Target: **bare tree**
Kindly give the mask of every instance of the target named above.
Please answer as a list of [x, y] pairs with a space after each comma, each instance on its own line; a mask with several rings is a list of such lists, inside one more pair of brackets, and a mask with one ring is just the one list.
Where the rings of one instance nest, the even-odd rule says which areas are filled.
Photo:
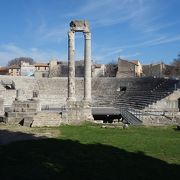
[[105, 76], [108, 77], [116, 77], [116, 72], [117, 74], [118, 67], [117, 63], [112, 60], [112, 61], [107, 64], [106, 65]]
[[9, 67], [13, 65], [15, 65], [20, 66], [22, 61], [27, 62], [29, 62], [29, 64], [35, 64], [35, 62], [32, 58], [28, 57], [18, 57], [20, 58], [15, 58], [9, 61], [7, 65]]
[[177, 58], [173, 60], [172, 64], [173, 66], [173, 74], [176, 76], [180, 76], [180, 53], [179, 53]]

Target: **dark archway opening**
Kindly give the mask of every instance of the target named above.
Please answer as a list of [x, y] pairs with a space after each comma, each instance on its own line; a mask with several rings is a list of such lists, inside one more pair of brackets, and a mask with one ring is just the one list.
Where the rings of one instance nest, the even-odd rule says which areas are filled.
[[127, 87], [123, 86], [121, 88], [120, 86], [120, 91], [126, 91], [127, 89]]
[[119, 113], [119, 115], [93, 115], [94, 119], [94, 120], [99, 121], [97, 120], [101, 121], [100, 120], [104, 122], [102, 123], [106, 123], [121, 122], [122, 121], [122, 117]]

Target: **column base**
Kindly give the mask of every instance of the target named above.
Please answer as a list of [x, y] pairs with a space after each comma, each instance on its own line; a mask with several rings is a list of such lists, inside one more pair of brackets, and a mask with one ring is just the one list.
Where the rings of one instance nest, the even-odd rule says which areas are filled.
[[68, 97], [67, 100], [67, 102], [71, 101], [69, 102], [73, 101], [72, 102], [76, 101], [76, 98], [74, 97]]
[[92, 103], [92, 99], [90, 98], [83, 98], [83, 101], [86, 103], [90, 103], [91, 104]]
[[92, 114], [91, 103], [86, 101], [67, 101], [66, 107], [66, 111], [63, 114], [62, 119], [63, 117], [63, 122], [66, 124], [80, 124], [87, 121], [93, 122], [94, 120]]

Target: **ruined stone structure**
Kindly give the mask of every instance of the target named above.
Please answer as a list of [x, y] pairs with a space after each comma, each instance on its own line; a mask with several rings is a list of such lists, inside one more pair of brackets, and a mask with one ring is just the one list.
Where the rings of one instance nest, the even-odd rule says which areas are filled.
[[[67, 102], [66, 106], [67, 110], [63, 117], [67, 121], [70, 123], [79, 123], [86, 120], [91, 120], [93, 119], [91, 109], [91, 57], [91, 35], [88, 22], [86, 21], [79, 21], [75, 20], [70, 23], [70, 30], [68, 33], [68, 71], [69, 69], [68, 76], [68, 95]], [[77, 32], [83, 32], [84, 34], [84, 95], [83, 100], [79, 101], [76, 100], [75, 93], [75, 41], [75, 33]]]
[[[99, 107], [97, 108], [106, 107], [112, 107], [119, 108], [123, 107], [126, 109], [132, 109], [140, 111], [142, 113], [146, 112], [143, 119], [143, 123], [158, 123], [156, 122], [151, 120], [152, 118], [156, 119], [162, 116], [163, 120], [158, 122], [161, 123], [167, 123], [164, 119], [163, 112], [165, 112], [165, 116], [169, 112], [168, 116], [171, 116], [171, 119], [177, 115], [178, 115], [180, 107], [179, 101], [180, 95], [180, 84], [178, 80], [159, 78], [92, 78], [92, 108]], [[38, 91], [38, 98], [40, 102], [41, 106], [41, 112], [39, 112], [35, 115], [36, 123], [35, 121], [36, 126], [42, 125], [49, 126], [53, 124], [56, 125], [64, 123], [69, 123], [65, 117], [67, 109], [66, 103], [68, 92], [68, 78], [46, 78], [36, 79], [33, 77], [23, 77], [1, 76], [0, 79], [4, 86], [0, 85], [1, 88], [0, 93], [2, 100], [3, 98], [5, 111], [11, 107], [16, 96], [16, 89], [22, 89], [24, 93], [21, 93], [21, 99], [26, 100], [24, 101], [33, 102], [27, 99], [32, 99], [33, 91]], [[81, 108], [83, 107], [84, 89], [84, 78], [75, 78], [75, 99], [79, 102], [75, 103], [76, 109], [73, 113], [82, 113]], [[9, 83], [13, 81], [15, 89], [10, 89]], [[58, 114], [62, 111], [64, 115]], [[53, 111], [57, 109], [56, 113]], [[6, 82], [7, 86], [3, 83]], [[159, 112], [156, 116], [156, 114], [159, 110]], [[82, 104], [80, 103], [82, 100]], [[54, 117], [55, 121], [52, 117]]]
[[172, 72], [173, 66], [164, 64], [162, 61], [161, 63], [155, 64], [143, 65], [143, 74], [147, 77], [169, 77], [173, 76]]
[[[49, 76], [50, 78], [55, 77], [68, 77], [68, 62], [64, 61], [58, 61], [52, 60], [54, 61], [50, 61], [49, 65], [50, 69]], [[77, 60], [79, 61], [75, 61], [75, 77], [84, 77], [84, 60]]]
[[[95, 78], [91, 79], [91, 35], [87, 21], [72, 21], [70, 24], [70, 30], [68, 33], [68, 78], [46, 78], [24, 77], [0, 76], [0, 118], [5, 112], [6, 122], [13, 124], [20, 124], [34, 127], [47, 126], [58, 126], [62, 124], [78, 124], [85, 121], [92, 121], [93, 119], [92, 113], [97, 112], [103, 113], [106, 119], [110, 115], [120, 117], [128, 123], [135, 124], [154, 124], [152, 123], [160, 124], [177, 123], [180, 118], [180, 82], [178, 79], [156, 78], [152, 77], [146, 78], [145, 77], [133, 78], [141, 75], [141, 65], [137, 62], [131, 62], [120, 60], [120, 69], [117, 71], [119, 76], [112, 78]], [[75, 45], [75, 32], [80, 32], [84, 33], [84, 78], [75, 78]]]
[[33, 122], [33, 118], [37, 113], [41, 111], [41, 107], [39, 99], [37, 98], [37, 94], [35, 93], [33, 93], [33, 97], [30, 99], [25, 99], [23, 95], [23, 91], [22, 89], [18, 89], [17, 91], [16, 89], [16, 97], [12, 104], [11, 108], [10, 109], [7, 114], [7, 117], [6, 122], [8, 122], [10, 124], [19, 124], [29, 126], [31, 126]]
[[92, 77], [104, 77], [105, 75], [106, 68], [105, 64], [93, 64], [92, 67]]

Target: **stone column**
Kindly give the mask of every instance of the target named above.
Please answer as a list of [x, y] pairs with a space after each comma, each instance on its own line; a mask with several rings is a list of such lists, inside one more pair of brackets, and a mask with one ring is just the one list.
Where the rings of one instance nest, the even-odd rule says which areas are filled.
[[16, 96], [15, 100], [23, 101], [26, 100], [24, 96], [24, 91], [21, 89], [17, 89], [16, 92]]
[[91, 33], [89, 32], [85, 32], [84, 35], [84, 41], [85, 39], [84, 48], [84, 67], [85, 71], [84, 76], [84, 100], [87, 101], [91, 102]]
[[74, 38], [75, 32], [73, 31], [69, 31], [68, 34], [68, 100], [71, 101], [75, 101], [75, 64], [74, 60], [75, 52], [75, 43]]

